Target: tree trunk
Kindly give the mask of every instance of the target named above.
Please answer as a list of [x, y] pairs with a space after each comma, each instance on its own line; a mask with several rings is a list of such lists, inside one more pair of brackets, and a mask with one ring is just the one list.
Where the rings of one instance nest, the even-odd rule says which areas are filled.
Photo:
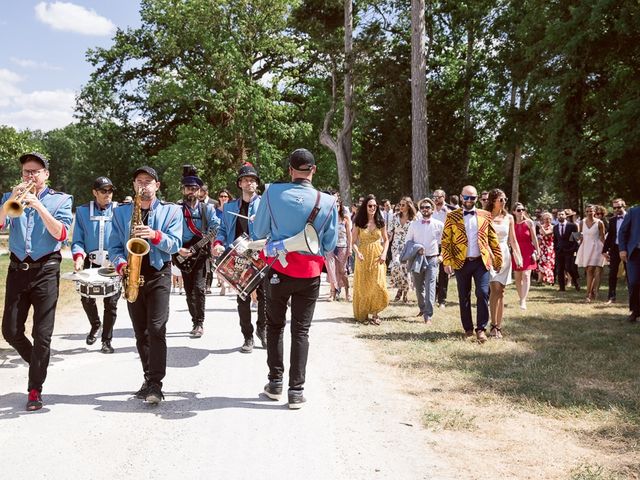
[[351, 131], [355, 115], [353, 105], [353, 86], [352, 81], [353, 59], [353, 37], [352, 24], [353, 12], [351, 0], [344, 0], [344, 26], [345, 72], [343, 81], [344, 95], [343, 120], [342, 128], [338, 132], [335, 139], [331, 136], [330, 127], [336, 110], [337, 100], [337, 64], [332, 58], [332, 101], [331, 106], [325, 117], [322, 130], [319, 139], [321, 144], [332, 150], [336, 158], [338, 173], [340, 194], [344, 204], [350, 206], [352, 202], [350, 184], [351, 144], [352, 138]]
[[[513, 182], [513, 174], [515, 150], [513, 147], [513, 138], [508, 138], [508, 143], [509, 147], [505, 163], [504, 178], [505, 180], [503, 185], [506, 191], [509, 186], [512, 186]], [[509, 112], [508, 116], [510, 122], [513, 122], [513, 118], [516, 107], [516, 102], [517, 88], [512, 78], [512, 83], [509, 107]], [[514, 136], [514, 128], [512, 123], [510, 134]]]
[[470, 25], [467, 30], [467, 43], [465, 69], [464, 94], [463, 99], [464, 120], [463, 121], [463, 146], [462, 150], [465, 181], [468, 179], [471, 159], [470, 156], [473, 133], [471, 123], [471, 91], [473, 70], [472, 67], [473, 53], [475, 37], [473, 28]]
[[521, 168], [521, 147], [520, 142], [516, 142], [513, 152], [513, 172], [511, 198], [512, 198], [511, 203], [512, 206], [519, 201], [519, 179]]
[[426, 66], [425, 43], [425, 0], [412, 0], [411, 9], [412, 36], [411, 43], [412, 60], [411, 64], [412, 108], [412, 188], [413, 198], [416, 202], [425, 197], [429, 189], [428, 172], [428, 158], [426, 96]]

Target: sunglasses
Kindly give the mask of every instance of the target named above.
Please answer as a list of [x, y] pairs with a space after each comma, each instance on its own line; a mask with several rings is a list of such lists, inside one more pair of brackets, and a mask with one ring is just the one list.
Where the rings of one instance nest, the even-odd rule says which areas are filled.
[[613, 209], [619, 210], [617, 209], [622, 209], [625, 207], [621, 206], [614, 206]]
[[432, 206], [428, 205], [426, 206], [420, 206], [420, 210], [425, 210], [432, 209]]
[[514, 211], [518, 212], [524, 212], [527, 210], [520, 208], [519, 208]]
[[103, 194], [111, 194], [115, 191], [112, 189], [98, 189], [98, 193], [99, 192]]
[[498, 201], [502, 203], [506, 203], [507, 202], [507, 198], [505, 197], [501, 197], [503, 198], [499, 198]]
[[371, 204], [367, 205], [367, 208], [377, 208], [377, 205], [375, 204]]
[[219, 195], [219, 198], [229, 198], [228, 195]]
[[462, 195], [462, 199], [465, 201], [476, 201], [478, 197], [476, 196], [478, 195]]

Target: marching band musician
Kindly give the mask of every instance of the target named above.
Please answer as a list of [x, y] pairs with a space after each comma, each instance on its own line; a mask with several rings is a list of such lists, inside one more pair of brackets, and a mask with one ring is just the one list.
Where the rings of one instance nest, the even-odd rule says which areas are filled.
[[[6, 282], [5, 302], [2, 323], [2, 332], [5, 339], [29, 365], [27, 412], [42, 409], [42, 387], [47, 375], [59, 287], [62, 242], [66, 240], [72, 220], [72, 196], [49, 188], [46, 183], [49, 177], [49, 160], [40, 153], [33, 152], [20, 156], [23, 182], [2, 197], [3, 207], [0, 211], [0, 224], [10, 229], [9, 243], [10, 261]], [[31, 306], [33, 306], [33, 345], [25, 335], [25, 324]], [[20, 206], [10, 211], [7, 207], [11, 205], [16, 206], [15, 201]]]
[[[112, 216], [117, 203], [112, 201], [115, 188], [109, 178], [101, 176], [94, 181], [92, 192], [94, 200], [76, 208], [76, 216], [71, 249], [74, 261], [74, 270], [78, 271], [88, 268], [105, 267], [108, 259], [107, 249], [112, 227]], [[117, 312], [117, 304], [120, 297], [119, 291], [113, 295], [104, 298], [104, 308], [101, 353], [115, 353], [111, 343]], [[90, 331], [86, 338], [87, 345], [93, 345], [96, 340], [96, 335], [100, 328], [101, 324], [95, 298], [81, 296], [82, 305], [91, 325]]]
[[291, 346], [288, 399], [289, 409], [299, 409], [306, 400], [303, 394], [309, 345], [308, 334], [320, 288], [320, 280], [325, 252], [333, 251], [337, 243], [338, 212], [335, 206], [336, 198], [330, 195], [318, 192], [311, 184], [316, 168], [314, 156], [307, 149], [297, 149], [289, 157], [290, 183], [273, 184], [266, 190], [255, 217], [253, 232], [255, 238], [267, 238], [272, 242], [277, 242], [293, 237], [304, 229], [307, 223], [312, 223], [318, 234], [320, 248], [317, 255], [298, 252], [288, 252], [283, 263], [279, 258], [267, 260], [273, 266], [267, 275], [266, 287], [267, 305], [267, 361], [269, 369], [269, 383], [264, 386], [265, 395], [274, 400], [279, 400], [282, 394], [284, 369], [283, 358], [283, 334], [286, 323], [287, 302], [291, 299]]
[[[214, 254], [219, 255], [239, 237], [245, 234], [251, 237], [253, 233], [253, 221], [260, 203], [260, 197], [256, 192], [260, 180], [257, 172], [251, 163], [247, 162], [239, 169], [237, 177], [237, 185], [242, 193], [241, 198], [225, 203], [223, 208], [222, 221], [214, 245]], [[251, 320], [251, 296], [247, 296], [244, 301], [237, 295], [237, 306], [240, 322], [241, 331], [244, 337], [244, 342], [240, 349], [241, 353], [252, 353], [254, 345], [253, 333], [254, 329]], [[264, 289], [261, 284], [256, 290], [258, 298], [258, 307], [256, 327], [258, 337], [261, 342], [263, 348], [267, 348], [266, 325], [266, 314]]]
[[[214, 205], [199, 200], [199, 191], [203, 184], [202, 180], [195, 175], [182, 176], [183, 194], [182, 212], [184, 220], [182, 232], [182, 246], [177, 253], [184, 258], [192, 257], [189, 247], [193, 246], [208, 233], [218, 229], [220, 221], [216, 215]], [[203, 325], [205, 314], [205, 295], [207, 267], [207, 262], [210, 257], [211, 245], [210, 243], [199, 249], [202, 253], [190, 271], [182, 271], [182, 275], [188, 308], [192, 319], [193, 328], [190, 334], [198, 339], [203, 336]]]
[[144, 382], [135, 396], [157, 405], [164, 397], [162, 393], [162, 381], [165, 375], [167, 350], [166, 337], [166, 324], [168, 320], [171, 285], [171, 255], [177, 252], [181, 245], [182, 235], [182, 219], [179, 206], [159, 200], [155, 195], [160, 187], [159, 177], [154, 169], [144, 165], [135, 171], [133, 177], [133, 189], [139, 195], [141, 223], [131, 228], [132, 215], [135, 211], [138, 198], [134, 199], [134, 203], [119, 206], [114, 211], [108, 253], [117, 272], [121, 275], [127, 274], [128, 254], [126, 246], [130, 236], [144, 239], [150, 244], [150, 250], [142, 259], [140, 274], [144, 279], [144, 283], [140, 286], [136, 300], [127, 304], [136, 339], [136, 345], [144, 372]]

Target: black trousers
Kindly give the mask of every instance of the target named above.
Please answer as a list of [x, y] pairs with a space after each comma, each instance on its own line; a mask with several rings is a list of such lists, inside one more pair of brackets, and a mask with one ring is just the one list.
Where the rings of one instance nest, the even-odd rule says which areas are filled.
[[[61, 257], [59, 253], [55, 253], [44, 259], [39, 259], [37, 263], [44, 263], [43, 267], [26, 270], [22, 270], [9, 267], [6, 279], [5, 301], [2, 322], [2, 333], [5, 339], [29, 365], [29, 371], [28, 390], [35, 389], [41, 391], [46, 378], [50, 357], [50, 348], [55, 319], [55, 313], [59, 292], [60, 266]], [[33, 343], [25, 336], [25, 325], [29, 310], [33, 305], [33, 327], [32, 331]]]
[[267, 361], [269, 369], [269, 380], [282, 381], [284, 372], [283, 353], [283, 335], [286, 322], [287, 302], [291, 298], [291, 343], [289, 381], [289, 389], [301, 391], [304, 387], [309, 345], [308, 336], [320, 288], [320, 277], [310, 278], [294, 278], [271, 270], [267, 276], [266, 290], [267, 300]]
[[579, 280], [577, 267], [575, 263], [575, 259], [574, 252], [570, 252], [556, 251], [556, 262], [557, 280], [561, 291], [564, 290], [566, 285], [565, 272], [568, 272], [572, 280], [574, 286], [579, 286]]
[[144, 284], [139, 290], [139, 295], [134, 303], [128, 303], [128, 308], [136, 338], [136, 345], [144, 372], [144, 376], [148, 383], [162, 386], [162, 380], [166, 373], [167, 346], [166, 341], [166, 325], [169, 314], [169, 302], [171, 287], [171, 275], [170, 262], [167, 262], [160, 271], [153, 269], [143, 270]]
[[206, 274], [208, 257], [203, 256], [196, 263], [190, 273], [182, 272], [183, 283], [186, 294], [187, 303], [193, 324], [203, 325], [205, 314], [205, 290]]
[[449, 276], [444, 270], [444, 266], [442, 261], [439, 266], [438, 278], [437, 279], [436, 291], [437, 303], [440, 304], [444, 304], [446, 301], [449, 280]]
[[[239, 321], [242, 334], [245, 339], [253, 338], [254, 328], [251, 319], [251, 296], [248, 296], [244, 301], [237, 295], [237, 308], [239, 316]], [[256, 289], [258, 301], [258, 305], [256, 327], [258, 331], [264, 330], [266, 327], [266, 302], [264, 286], [262, 284]]]
[[[121, 294], [120, 291], [114, 295], [103, 299], [104, 310], [103, 319], [102, 342], [108, 341], [112, 341], [113, 329], [116, 321], [117, 313], [117, 304]], [[85, 297], [81, 297], [81, 303], [91, 325], [99, 327], [101, 322], [98, 311], [96, 299]], [[91, 261], [86, 257], [84, 267], [86, 269], [91, 267]]]
[[[619, 249], [618, 245], [613, 245], [608, 252], [610, 260], [609, 271], [609, 276], [608, 281], [609, 285], [608, 290], [608, 299], [616, 300], [616, 294], [618, 278], [617, 277], [618, 272], [621, 261], [619, 254]], [[626, 264], [625, 269], [626, 271]]]

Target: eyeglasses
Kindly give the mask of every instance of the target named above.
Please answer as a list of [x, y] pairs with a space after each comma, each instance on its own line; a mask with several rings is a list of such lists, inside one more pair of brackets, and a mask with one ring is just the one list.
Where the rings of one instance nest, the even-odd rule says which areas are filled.
[[420, 210], [427, 210], [432, 209], [432, 206], [428, 205], [424, 206], [420, 206]]
[[367, 208], [377, 208], [377, 204], [369, 204], [368, 203]]
[[97, 191], [102, 194], [113, 194], [114, 190], [112, 189], [101, 189], [103, 188], [97, 190]]
[[42, 169], [34, 170], [22, 170], [22, 175], [25, 177], [31, 176], [35, 176], [39, 174], [45, 170], [43, 167]]
[[462, 195], [462, 199], [465, 201], [476, 201], [478, 197], [476, 196], [478, 195]]

